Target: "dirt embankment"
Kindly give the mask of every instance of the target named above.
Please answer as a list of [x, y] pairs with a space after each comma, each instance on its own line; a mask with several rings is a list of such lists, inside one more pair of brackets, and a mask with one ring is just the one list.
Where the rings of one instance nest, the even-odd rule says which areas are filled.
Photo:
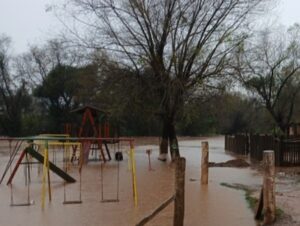
[[251, 165], [244, 160], [242, 159], [234, 159], [232, 160], [231, 160], [224, 162], [217, 163], [213, 162], [209, 162], [209, 167], [235, 167], [239, 168], [248, 167]]

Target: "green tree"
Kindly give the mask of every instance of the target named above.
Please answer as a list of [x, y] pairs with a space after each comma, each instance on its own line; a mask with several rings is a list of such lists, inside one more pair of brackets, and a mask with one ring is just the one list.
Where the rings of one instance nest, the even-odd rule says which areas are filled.
[[44, 79], [41, 85], [37, 86], [34, 92], [35, 96], [41, 99], [41, 103], [48, 114], [44, 114], [51, 118], [49, 128], [51, 132], [57, 132], [61, 130], [62, 124], [71, 120], [72, 120], [70, 113], [71, 110], [79, 104], [75, 100], [75, 99], [78, 88], [80, 87], [77, 73], [76, 68], [68, 66], [62, 65], [57, 65]]
[[142, 71], [140, 75], [135, 74], [133, 71], [124, 69], [117, 64], [113, 62], [107, 57], [104, 57], [97, 62], [101, 62], [98, 66], [98, 85], [93, 104], [108, 112], [110, 116], [110, 120], [120, 135], [157, 135], [158, 128], [160, 128], [158, 121], [158, 117], [154, 114], [157, 113], [156, 106], [158, 102], [158, 98], [157, 93], [153, 92], [152, 88], [154, 82], [150, 74], [152, 70], [148, 69]]
[[205, 98], [198, 98], [191, 101], [186, 105], [183, 119], [182, 119], [178, 125], [178, 130], [181, 135], [191, 135], [224, 134], [247, 133], [268, 133], [272, 132], [273, 125], [272, 120], [266, 112], [264, 107], [254, 99], [246, 95], [239, 92], [231, 92], [225, 89], [226, 90], [220, 90], [214, 94], [211, 94]]
[[22, 77], [26, 79], [27, 83], [35, 97], [33, 106], [31, 106], [31, 113], [24, 118], [24, 123], [25, 130], [31, 133], [34, 131], [41, 132], [60, 132], [62, 128], [61, 124], [74, 118], [68, 111], [78, 103], [87, 99], [86, 94], [95, 91], [92, 87], [88, 87], [88, 83], [94, 85], [93, 80], [95, 73], [91, 72], [93, 66], [87, 66], [90, 62], [83, 57], [83, 52], [69, 46], [64, 42], [58, 39], [51, 39], [44, 44], [39, 46], [35, 45], [31, 46], [28, 52], [16, 58], [15, 64], [15, 68]]

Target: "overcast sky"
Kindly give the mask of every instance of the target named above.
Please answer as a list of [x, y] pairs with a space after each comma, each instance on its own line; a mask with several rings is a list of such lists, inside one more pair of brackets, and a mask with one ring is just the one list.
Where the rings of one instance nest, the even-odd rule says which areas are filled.
[[[14, 52], [19, 53], [26, 51], [29, 43], [35, 44], [37, 43], [41, 43], [48, 38], [51, 37], [57, 28], [62, 27], [51, 12], [46, 12], [47, 6], [55, 0], [0, 0], [0, 34], [3, 33], [11, 37], [13, 42]], [[280, 0], [279, 6], [271, 13], [272, 20], [287, 26], [294, 24], [296, 22], [300, 23], [300, 17], [299, 13], [300, 5], [300, 0]]]

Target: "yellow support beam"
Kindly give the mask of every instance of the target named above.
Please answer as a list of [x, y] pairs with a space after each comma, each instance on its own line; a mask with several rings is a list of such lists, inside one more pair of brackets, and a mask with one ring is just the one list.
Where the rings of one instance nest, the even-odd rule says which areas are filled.
[[131, 164], [132, 178], [133, 192], [134, 204], [136, 208], [138, 205], [138, 196], [137, 191], [136, 174], [136, 168], [134, 152], [134, 146], [132, 140], [130, 143], [130, 156]]
[[45, 141], [44, 155], [43, 172], [42, 182], [41, 203], [42, 210], [44, 210], [45, 206], [46, 189], [46, 178], [48, 173], [48, 169], [47, 169], [49, 164], [48, 163], [48, 141]]

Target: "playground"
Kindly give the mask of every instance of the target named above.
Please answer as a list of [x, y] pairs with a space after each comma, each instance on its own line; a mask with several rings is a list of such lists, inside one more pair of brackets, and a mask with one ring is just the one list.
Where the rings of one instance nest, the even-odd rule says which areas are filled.
[[[56, 152], [56, 160], [53, 159], [53, 152], [49, 151], [49, 159], [77, 182], [67, 183], [64, 178], [54, 172], [50, 171], [51, 200], [49, 199], [48, 178], [43, 183], [43, 164], [32, 164], [30, 170], [30, 183], [28, 177], [28, 165], [22, 164], [16, 172], [11, 184], [7, 186], [7, 182], [10, 178], [8, 173], [0, 186], [1, 212], [0, 225], [30, 225], [34, 226], [43, 225], [54, 225], [61, 226], [82, 225], [86, 226], [101, 225], [105, 226], [134, 225], [151, 212], [172, 194], [174, 190], [174, 165], [169, 160], [165, 162], [157, 161], [158, 151], [158, 138], [136, 138], [134, 147], [136, 167], [137, 203], [133, 191], [132, 168], [130, 161], [130, 154], [126, 151], [129, 146], [124, 144], [118, 149], [123, 151], [123, 161], [110, 160], [106, 162], [94, 160], [94, 155], [90, 153], [89, 162], [82, 165], [81, 172], [78, 162], [71, 163], [67, 167], [63, 161], [64, 151], [60, 154]], [[185, 199], [186, 204], [184, 225], [214, 225], [237, 226], [242, 225], [249, 226], [256, 225], [253, 212], [248, 206], [244, 196], [244, 191], [226, 187], [221, 184], [242, 184], [258, 190], [262, 183], [262, 177], [259, 171], [249, 168], [242, 168], [212, 167], [209, 171], [209, 186], [200, 186], [201, 141], [206, 140], [210, 143], [210, 162], [222, 162], [236, 158], [224, 152], [224, 137], [216, 137], [212, 138], [181, 138], [179, 144], [182, 151], [182, 156], [186, 158]], [[285, 178], [278, 182], [278, 204], [285, 212], [294, 214], [294, 219], [284, 223], [279, 222], [275, 225], [297, 225], [299, 214], [295, 209], [298, 204], [286, 201], [289, 194], [297, 195], [297, 186], [289, 187], [292, 183]], [[172, 225], [174, 204], [171, 204], [146, 225]], [[6, 164], [10, 160], [10, 155], [7, 142], [1, 140], [0, 157], [0, 173], [4, 172]], [[117, 144], [109, 144], [112, 156], [117, 149]], [[152, 150], [149, 156], [146, 150]]]
[[[64, 179], [51, 172], [51, 188], [52, 198], [51, 202], [46, 194], [45, 205], [42, 209], [42, 190], [43, 174], [38, 175], [38, 165], [32, 165], [31, 173], [30, 196], [28, 201], [28, 188], [25, 184], [26, 165], [20, 167], [13, 180], [13, 204], [30, 202], [28, 206], [11, 206], [11, 188], [4, 183], [1, 184], [1, 225], [23, 225], [25, 221], [27, 225], [130, 225], [134, 225], [145, 215], [170, 196], [173, 190], [174, 168], [170, 163], [163, 163], [156, 160], [158, 153], [158, 145], [138, 145], [135, 150], [137, 175], [138, 203], [135, 207], [132, 189], [132, 173], [128, 162], [129, 156], [124, 153], [124, 161], [118, 162], [113, 160], [104, 164], [102, 171], [104, 177], [101, 183], [101, 163], [91, 161], [82, 167], [81, 203], [64, 205], [64, 192], [67, 191], [67, 200], [79, 201], [79, 175], [77, 166], [71, 166], [68, 172], [77, 182], [65, 185]], [[187, 205], [186, 214], [186, 225], [197, 225], [198, 219], [208, 220], [207, 225], [215, 225], [221, 217], [212, 217], [216, 214], [221, 214], [223, 225], [240, 225], [241, 221], [245, 225], [254, 225], [253, 215], [244, 202], [243, 193], [220, 187], [217, 178], [221, 179], [221, 175], [211, 175], [210, 190], [202, 189], [198, 180], [200, 155], [199, 157], [200, 140], [193, 141], [182, 141], [183, 149], [189, 163], [187, 169], [187, 187], [186, 198], [191, 205]], [[169, 206], [148, 225], [172, 225], [172, 213], [173, 205]], [[224, 210], [210, 212], [207, 207], [211, 205], [213, 209], [222, 207], [221, 201], [230, 202], [234, 204], [228, 208], [228, 213], [223, 216]], [[117, 189], [118, 165], [119, 163], [119, 202], [102, 202], [102, 191], [106, 200], [117, 199]], [[1, 172], [3, 172], [5, 163], [9, 160], [9, 153], [1, 151]], [[151, 171], [149, 167], [147, 149], [152, 149], [151, 160]], [[202, 203], [197, 211], [190, 209], [198, 204]], [[215, 161], [226, 156], [215, 154]], [[208, 206], [203, 201], [213, 198]], [[240, 215], [233, 216], [238, 210]], [[103, 192], [101, 187], [103, 182]]]

